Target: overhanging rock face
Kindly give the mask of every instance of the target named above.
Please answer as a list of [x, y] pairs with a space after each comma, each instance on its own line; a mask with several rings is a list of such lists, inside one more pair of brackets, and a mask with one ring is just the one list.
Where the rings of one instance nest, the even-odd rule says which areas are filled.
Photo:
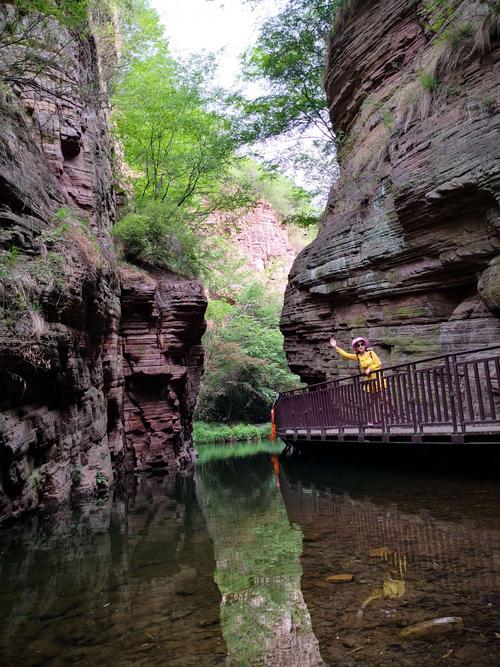
[[[430, 30], [430, 19], [418, 4], [399, 0], [350, 2], [338, 23], [327, 64], [326, 87], [332, 122], [339, 139], [340, 177], [332, 189], [317, 239], [298, 256], [291, 271], [281, 321], [289, 365], [307, 382], [321, 381], [347, 369], [327, 344], [332, 333], [346, 346], [354, 335], [366, 334], [381, 351], [385, 364], [500, 342], [499, 304], [500, 264], [500, 52], [496, 20], [485, 3], [462, 2], [446, 27], [451, 32], [437, 35]], [[453, 31], [466, 22], [471, 28], [455, 39]]]

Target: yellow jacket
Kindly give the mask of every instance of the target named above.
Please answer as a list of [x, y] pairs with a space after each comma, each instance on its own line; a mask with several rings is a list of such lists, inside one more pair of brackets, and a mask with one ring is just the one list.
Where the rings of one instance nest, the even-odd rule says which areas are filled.
[[357, 361], [359, 365], [360, 371], [363, 375], [363, 380], [367, 381], [372, 380], [372, 381], [377, 379], [376, 371], [382, 370], [382, 362], [376, 353], [370, 349], [361, 354], [350, 353], [337, 346], [336, 345], [335, 350], [341, 357], [348, 360]]

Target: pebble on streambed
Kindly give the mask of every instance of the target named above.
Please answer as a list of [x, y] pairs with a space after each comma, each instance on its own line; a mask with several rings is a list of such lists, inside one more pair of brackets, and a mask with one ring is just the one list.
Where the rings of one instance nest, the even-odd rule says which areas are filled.
[[464, 626], [462, 617], [449, 616], [432, 619], [408, 626], [400, 631], [400, 637], [407, 639], [425, 639], [442, 634], [453, 632], [462, 632]]
[[329, 576], [325, 579], [328, 582], [335, 583], [348, 582], [352, 582], [354, 578], [354, 574], [344, 573], [340, 573], [342, 574], [337, 574]]

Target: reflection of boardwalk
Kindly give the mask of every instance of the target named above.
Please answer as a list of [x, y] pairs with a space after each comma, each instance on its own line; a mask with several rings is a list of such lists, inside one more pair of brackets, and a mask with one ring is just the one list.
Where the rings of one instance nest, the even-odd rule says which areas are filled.
[[419, 442], [429, 440], [455, 443], [491, 441], [500, 444], [500, 345], [490, 348], [443, 356], [391, 367], [377, 373], [377, 377], [368, 381], [362, 376], [349, 376], [281, 394], [275, 406], [276, 423], [280, 437], [287, 442], [304, 441], [398, 441]]
[[[304, 533], [302, 590], [311, 615], [313, 631], [318, 638], [322, 655], [327, 664], [340, 664], [350, 650], [359, 648], [359, 659], [368, 665], [423, 665], [438, 664], [443, 654], [451, 650], [460, 665], [495, 665], [500, 663], [500, 649], [494, 632], [500, 633], [499, 605], [500, 599], [500, 530], [480, 529], [471, 524], [436, 521], [427, 513], [413, 514], [402, 513], [396, 506], [381, 506], [369, 500], [354, 499], [348, 494], [338, 494], [290, 479], [281, 471], [281, 488], [290, 521], [300, 526]], [[403, 627], [440, 616], [461, 616], [465, 625], [464, 634], [415, 643], [416, 647], [400, 640], [399, 633]], [[325, 582], [327, 576], [342, 572], [354, 575], [352, 583], [332, 585]], [[487, 645], [489, 655], [483, 655]]]
[[[285, 476], [282, 480], [282, 489], [290, 520], [302, 526], [309, 525], [329, 531], [332, 537], [340, 541], [349, 538], [355, 548], [361, 551], [380, 546], [387, 547], [388, 553], [384, 559], [398, 569], [402, 567], [418, 576], [430, 565], [444, 573], [436, 581], [436, 587], [474, 593], [479, 583], [487, 590], [500, 589], [500, 532], [477, 530], [471, 525], [451, 525], [441, 522], [435, 522], [430, 515], [411, 516], [403, 514], [394, 506], [386, 511], [368, 501], [354, 500], [347, 495], [336, 495], [327, 490], [317, 489], [313, 486], [305, 487], [299, 482], [290, 482]], [[473, 570], [475, 574], [473, 581], [467, 577]]]

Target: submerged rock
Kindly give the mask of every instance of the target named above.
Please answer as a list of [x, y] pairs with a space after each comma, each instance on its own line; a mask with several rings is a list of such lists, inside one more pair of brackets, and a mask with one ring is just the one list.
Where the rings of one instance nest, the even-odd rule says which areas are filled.
[[387, 547], [378, 547], [380, 548], [375, 548], [369, 551], [369, 557], [374, 558], [379, 558], [390, 555], [392, 553], [390, 549]]
[[345, 582], [349, 582], [353, 581], [355, 575], [346, 573], [340, 573], [342, 574], [338, 574], [327, 577], [326, 580], [327, 582], [336, 583]]
[[452, 632], [461, 632], [464, 626], [462, 617], [449, 616], [432, 619], [408, 626], [400, 632], [400, 637], [407, 639], [424, 639]]

